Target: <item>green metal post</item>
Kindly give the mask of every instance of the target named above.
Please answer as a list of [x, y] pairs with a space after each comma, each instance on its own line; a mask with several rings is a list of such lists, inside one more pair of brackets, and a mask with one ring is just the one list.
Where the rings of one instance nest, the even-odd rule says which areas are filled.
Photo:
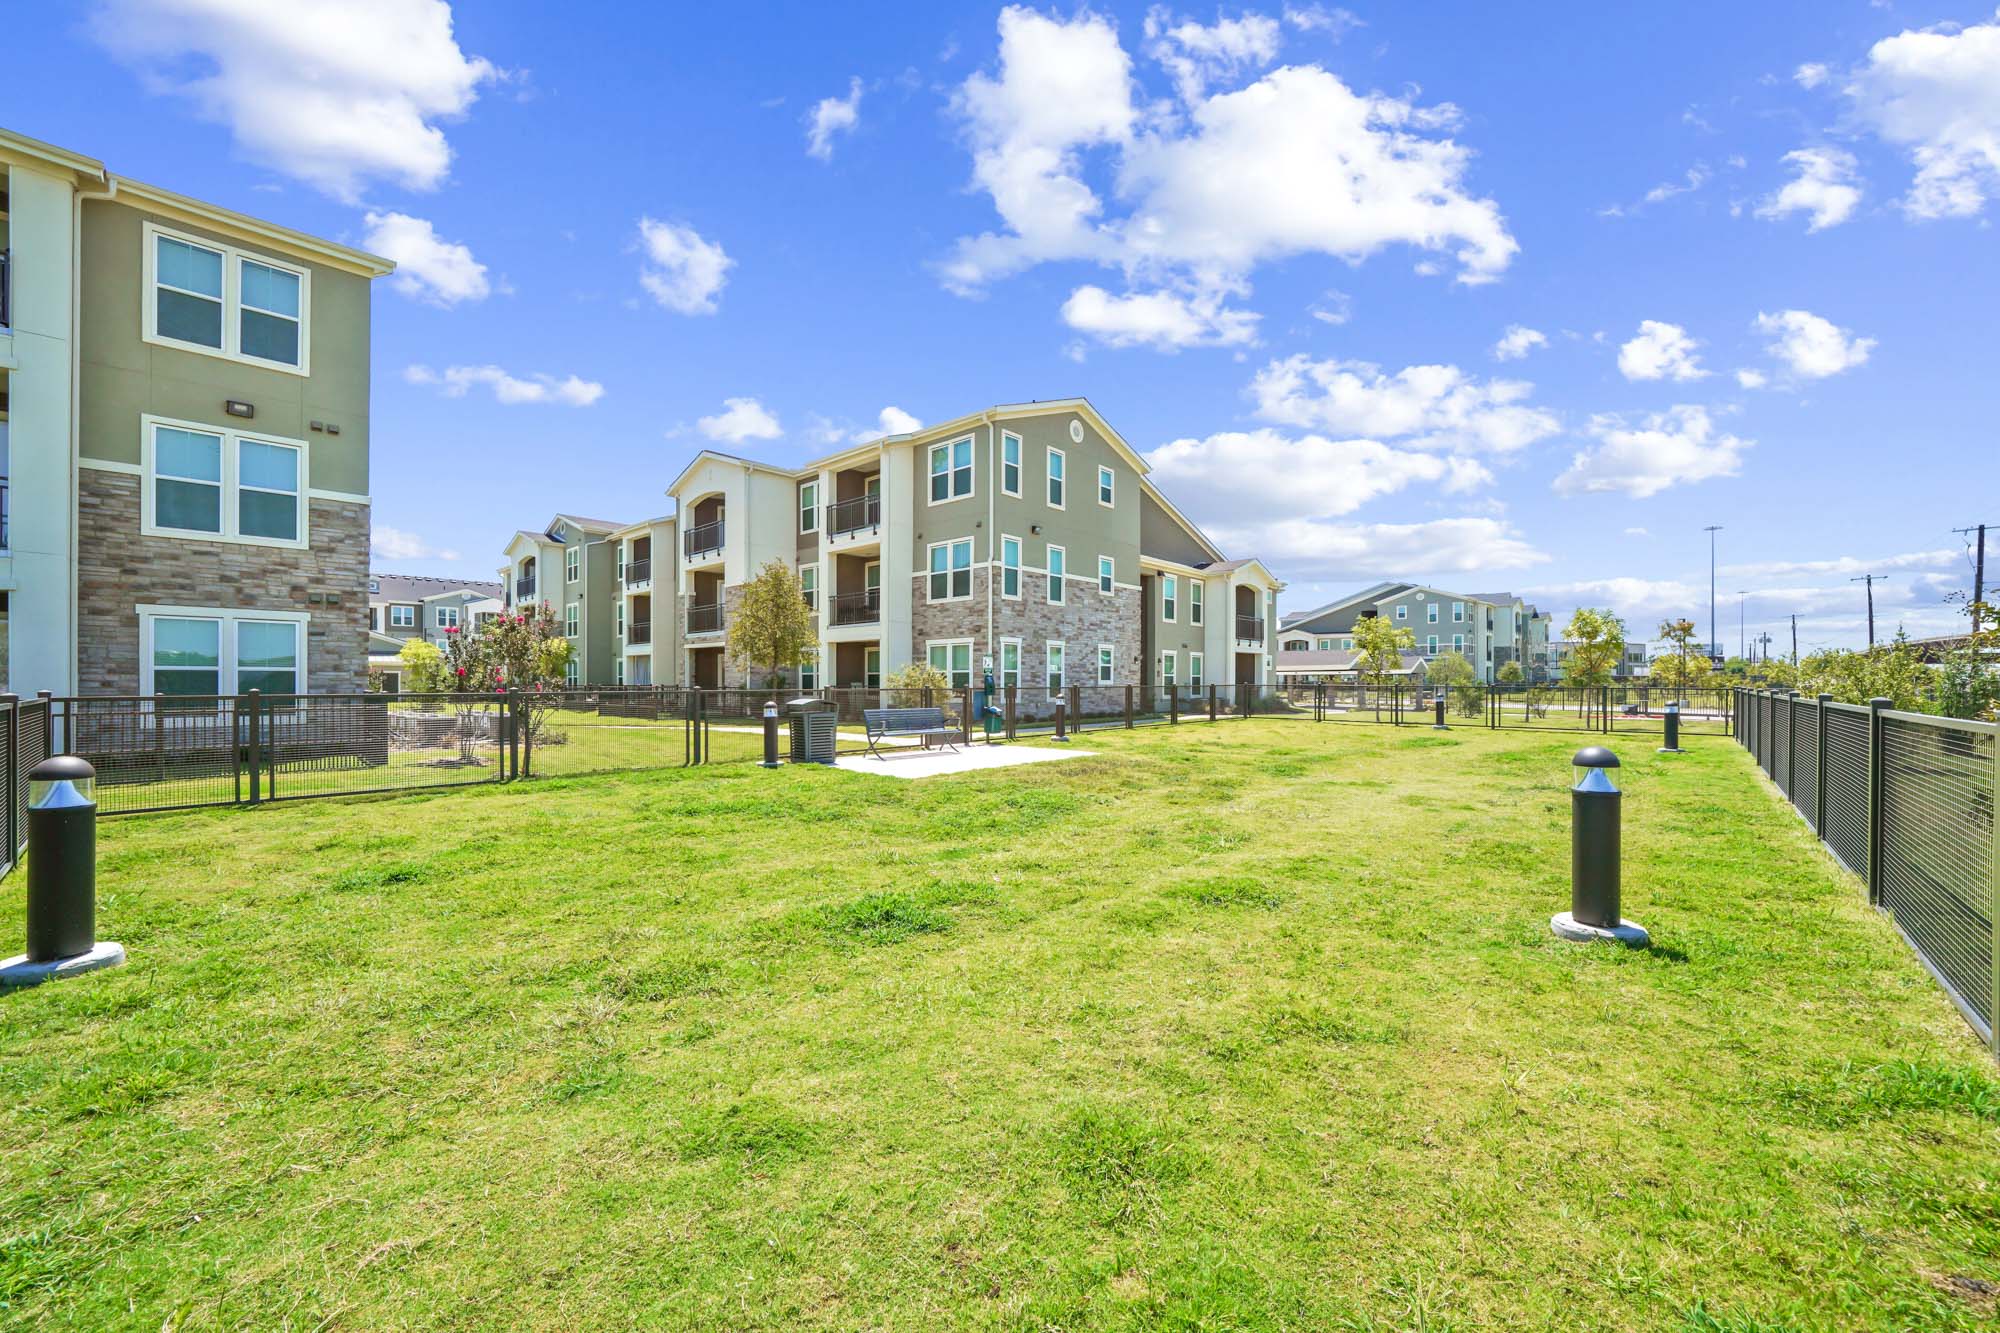
[[1893, 701], [1878, 697], [1869, 700], [1870, 713], [1867, 770], [1868, 774], [1866, 826], [1867, 830], [1865, 879], [1870, 903], [1879, 907], [1881, 900], [1881, 853], [1883, 817], [1883, 711]]
[[253, 689], [247, 694], [249, 735], [250, 805], [259, 804], [262, 798], [262, 752], [261, 695], [259, 690]]
[[1128, 684], [1124, 689], [1124, 724], [1126, 729], [1131, 729], [1135, 726], [1134, 711], [1134, 687]]
[[1991, 976], [1989, 995], [1988, 1024], [1993, 1053], [2000, 1059], [2000, 724], [1996, 724], [1992, 737], [1995, 760], [1989, 806], [1991, 867], [1990, 873], [1989, 924], [1990, 935], [1989, 956]]
[[1828, 759], [1827, 726], [1828, 704], [1834, 696], [1823, 692], [1817, 695], [1816, 782], [1814, 831], [1824, 840], [1826, 836], [1827, 763]]

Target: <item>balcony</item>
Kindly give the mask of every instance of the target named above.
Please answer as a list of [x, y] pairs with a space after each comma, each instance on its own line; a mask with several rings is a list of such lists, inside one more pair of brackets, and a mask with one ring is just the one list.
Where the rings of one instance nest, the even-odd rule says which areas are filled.
[[628, 621], [626, 640], [628, 646], [645, 646], [651, 643], [651, 619]]
[[8, 492], [7, 479], [4, 475], [0, 475], [0, 552], [8, 551]]
[[826, 525], [829, 535], [836, 538], [855, 532], [879, 528], [881, 521], [881, 501], [879, 495], [864, 495], [833, 503], [826, 507]]
[[684, 537], [684, 549], [686, 558], [691, 561], [705, 558], [721, 551], [724, 543], [724, 519], [689, 527]]
[[719, 602], [706, 604], [692, 604], [687, 608], [688, 635], [716, 633], [722, 629], [722, 607]]
[[11, 329], [11, 250], [0, 250], [0, 329]]
[[1265, 638], [1265, 621], [1262, 617], [1237, 614], [1236, 619], [1236, 640], [1262, 642]]
[[650, 583], [650, 557], [626, 561], [624, 568], [624, 582], [628, 587]]
[[518, 577], [515, 583], [515, 593], [517, 601], [532, 599], [536, 590], [536, 577], [530, 574]]
[[880, 619], [880, 589], [869, 589], [861, 592], [835, 595], [831, 603], [832, 625], [839, 626], [879, 623]]

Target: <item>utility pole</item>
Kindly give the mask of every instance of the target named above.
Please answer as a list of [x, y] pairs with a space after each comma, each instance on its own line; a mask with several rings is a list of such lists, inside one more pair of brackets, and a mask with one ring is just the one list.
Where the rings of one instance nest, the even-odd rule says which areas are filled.
[[[1985, 565], [1987, 524], [1982, 523], [1970, 528], [1962, 528], [1954, 530], [1959, 535], [1976, 534], [1976, 551], [1974, 561], [1974, 584], [1972, 601], [1976, 606], [1984, 601], [1985, 581], [1984, 577]], [[1971, 611], [1971, 629], [1974, 636], [1979, 633], [1981, 627], [1978, 610]]]
[[1710, 634], [1709, 651], [1711, 655], [1720, 656], [1716, 633], [1716, 539], [1714, 534], [1721, 530], [1721, 525], [1709, 525], [1703, 529], [1711, 536], [1711, 581]]
[[1739, 657], [1747, 657], [1747, 641], [1745, 625], [1745, 609], [1747, 601], [1747, 590], [1738, 590], [1739, 602]]
[[1875, 625], [1872, 594], [1872, 588], [1873, 580], [1879, 576], [1869, 573], [1849, 580], [1864, 582], [1866, 588], [1867, 604], [1868, 646], [1872, 649], [1875, 645]]
[[1793, 612], [1790, 617], [1792, 646], [1791, 651], [1792, 666], [1796, 669], [1798, 665], [1797, 614]]

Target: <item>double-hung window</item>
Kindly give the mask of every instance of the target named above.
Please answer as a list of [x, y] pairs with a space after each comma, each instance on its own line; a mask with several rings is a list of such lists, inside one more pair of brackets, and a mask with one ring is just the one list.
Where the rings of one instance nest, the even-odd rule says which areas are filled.
[[973, 495], [973, 441], [970, 435], [957, 440], [932, 445], [929, 452], [930, 502], [934, 504], [967, 497]]
[[1001, 593], [1004, 598], [1016, 599], [1020, 597], [1021, 562], [1021, 544], [1018, 538], [1003, 535], [1001, 544], [1002, 584]]
[[1018, 687], [1020, 681], [1021, 643], [1017, 640], [1003, 640], [1000, 645], [1000, 670], [998, 683], [1002, 688]]
[[1452, 647], [1454, 652], [1462, 655], [1464, 651], [1465, 641], [1463, 634], [1453, 634]]
[[625, 611], [624, 598], [620, 597], [616, 601], [614, 607], [614, 637], [623, 637], [625, 633]]
[[1198, 626], [1203, 624], [1203, 582], [1197, 578], [1189, 581], [1188, 591], [1190, 614], [1190, 624]]
[[1452, 618], [1455, 623], [1462, 623], [1465, 619], [1465, 604], [1461, 601], [1454, 601], [1452, 605]]
[[1172, 651], [1162, 652], [1161, 661], [1161, 674], [1162, 684], [1169, 689], [1176, 687], [1177, 654]]
[[1428, 623], [1438, 623], [1440, 616], [1440, 611], [1439, 604], [1435, 603], [1429, 603], [1426, 607], [1426, 618]]
[[1188, 675], [1190, 688], [1197, 690], [1201, 689], [1203, 684], [1203, 658], [1200, 652], [1190, 652], [1188, 660]]
[[1319, 651], [1325, 652], [1333, 650], [1333, 640], [1324, 638], [1318, 640], [1317, 646]]
[[803, 600], [808, 609], [817, 610], [817, 598], [818, 568], [815, 564], [802, 567], [799, 574]]
[[1115, 565], [1113, 557], [1101, 555], [1098, 560], [1098, 589], [1101, 594], [1110, 595], [1114, 592], [1115, 578]]
[[803, 690], [816, 690], [819, 686], [819, 653], [816, 649], [811, 651], [799, 667], [799, 688]]
[[1107, 466], [1099, 466], [1098, 471], [1098, 499], [1100, 504], [1107, 507], [1115, 507], [1115, 482], [1113, 469]]
[[296, 696], [304, 687], [305, 615], [264, 612], [207, 610], [140, 606], [142, 650], [141, 692], [174, 697], [239, 694], [255, 689], [269, 696]]
[[1099, 645], [1097, 652], [1097, 683], [1102, 686], [1114, 685], [1114, 669], [1115, 655], [1113, 645]]
[[799, 510], [799, 533], [804, 534], [812, 534], [818, 530], [818, 506], [817, 502], [818, 482], [804, 482], [798, 487]]
[[1428, 636], [1427, 641], [1427, 654], [1433, 656], [1437, 653], [1439, 645], [1439, 637], [1434, 634]]
[[388, 609], [388, 623], [391, 628], [414, 628], [416, 621], [416, 607], [412, 605], [391, 605]]
[[145, 417], [142, 428], [147, 472], [142, 532], [159, 536], [197, 536], [262, 545], [306, 547], [306, 518], [303, 502], [306, 445], [265, 439]]
[[1176, 576], [1168, 573], [1161, 576], [1161, 614], [1164, 621], [1171, 623], [1177, 620], [1178, 586]]
[[581, 556], [581, 546], [570, 546], [565, 549], [564, 560], [565, 564], [565, 579], [569, 582], [576, 582], [580, 579]]
[[1065, 508], [1066, 461], [1064, 451], [1051, 447], [1047, 452], [1047, 504], [1056, 510]]
[[309, 276], [306, 270], [149, 224], [145, 228], [145, 266], [150, 295], [146, 303], [143, 335], [147, 341], [301, 373], [308, 371], [308, 330]]
[[575, 689], [580, 685], [580, 664], [573, 656], [564, 665], [564, 680], [566, 688]]
[[1019, 497], [1021, 492], [1022, 441], [1020, 437], [1011, 433], [1002, 433], [1001, 489], [1008, 496]]
[[972, 539], [965, 538], [954, 541], [934, 543], [929, 546], [928, 582], [928, 601], [937, 602], [969, 598], [972, 594]]
[[930, 666], [945, 676], [954, 689], [968, 688], [972, 682], [972, 644], [970, 640], [930, 642], [927, 646], [927, 658]]
[[1066, 599], [1066, 554], [1063, 547], [1051, 545], [1047, 549], [1047, 601], [1052, 604], [1063, 604]]
[[1047, 688], [1052, 697], [1058, 695], [1064, 687], [1065, 679], [1065, 644], [1059, 641], [1049, 641], [1046, 648], [1047, 678]]
[[870, 689], [879, 688], [881, 684], [881, 653], [879, 647], [870, 646], [864, 650], [864, 659], [863, 686]]
[[460, 628], [460, 608], [451, 606], [440, 606], [435, 609], [435, 619], [436, 627], [441, 630], [452, 630]]
[[580, 604], [573, 601], [566, 604], [564, 622], [564, 633], [566, 637], [574, 638], [580, 635]]
[[1398, 605], [1395, 609], [1395, 619], [1400, 622], [1408, 620], [1408, 607], [1405, 605]]

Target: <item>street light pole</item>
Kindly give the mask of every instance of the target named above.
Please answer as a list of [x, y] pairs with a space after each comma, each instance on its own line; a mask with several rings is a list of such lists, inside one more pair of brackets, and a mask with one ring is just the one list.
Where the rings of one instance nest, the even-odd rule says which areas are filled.
[[1711, 536], [1711, 581], [1710, 632], [1709, 651], [1711, 655], [1719, 655], [1719, 646], [1716, 634], [1716, 539], [1714, 534], [1721, 530], [1721, 525], [1708, 525], [1704, 530]]
[[1747, 657], [1747, 631], [1745, 625], [1745, 619], [1747, 600], [1747, 590], [1738, 590], [1739, 600], [1739, 657]]
[[1872, 592], [1873, 580], [1879, 576], [1869, 573], [1849, 580], [1864, 582], [1866, 588], [1867, 606], [1868, 645], [1871, 649], [1875, 646], [1876, 640]]

